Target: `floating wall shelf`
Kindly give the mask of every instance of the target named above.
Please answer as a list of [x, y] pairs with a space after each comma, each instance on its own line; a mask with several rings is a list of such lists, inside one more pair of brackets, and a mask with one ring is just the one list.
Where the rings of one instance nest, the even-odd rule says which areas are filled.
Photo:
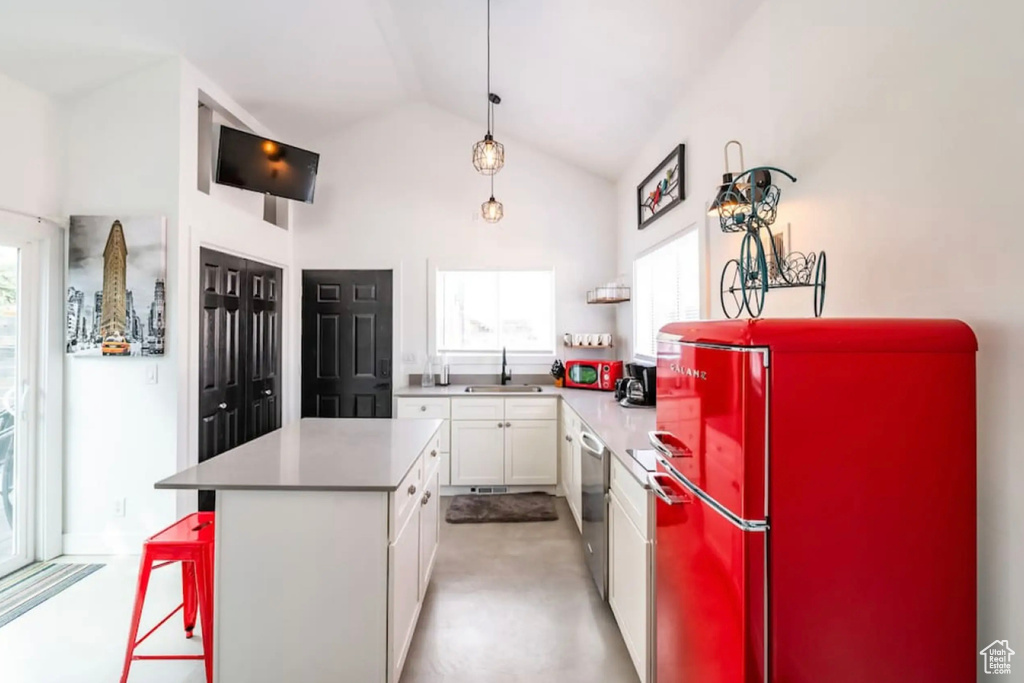
[[631, 301], [631, 288], [626, 286], [616, 286], [612, 287], [605, 286], [592, 289], [587, 292], [587, 304], [613, 304]]

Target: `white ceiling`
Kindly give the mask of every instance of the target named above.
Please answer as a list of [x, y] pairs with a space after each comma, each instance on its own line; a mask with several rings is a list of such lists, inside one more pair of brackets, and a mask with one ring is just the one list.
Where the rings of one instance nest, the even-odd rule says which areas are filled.
[[[63, 96], [94, 87], [169, 54], [183, 54], [272, 129], [306, 142], [401, 102], [424, 99], [445, 110], [485, 124], [485, 36], [486, 0], [287, 0], [0, 0], [0, 72], [53, 95]], [[496, 137], [512, 136], [605, 177], [616, 178], [653, 127], [660, 123], [687, 83], [726, 45], [730, 27], [740, 22], [762, 0], [492, 0], [492, 89], [504, 98], [496, 113]]]

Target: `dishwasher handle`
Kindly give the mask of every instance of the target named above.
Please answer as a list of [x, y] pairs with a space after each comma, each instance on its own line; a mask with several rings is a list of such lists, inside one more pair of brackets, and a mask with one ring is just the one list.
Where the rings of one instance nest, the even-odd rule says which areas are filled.
[[587, 450], [598, 456], [602, 455], [605, 451], [606, 447], [596, 436], [588, 432], [581, 430], [579, 436], [581, 445]]

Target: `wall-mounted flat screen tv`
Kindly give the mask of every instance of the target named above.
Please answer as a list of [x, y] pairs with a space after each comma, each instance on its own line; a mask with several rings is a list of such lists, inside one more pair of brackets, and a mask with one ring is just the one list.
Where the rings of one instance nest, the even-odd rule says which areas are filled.
[[225, 126], [221, 126], [216, 172], [217, 183], [312, 204], [319, 161], [319, 154]]

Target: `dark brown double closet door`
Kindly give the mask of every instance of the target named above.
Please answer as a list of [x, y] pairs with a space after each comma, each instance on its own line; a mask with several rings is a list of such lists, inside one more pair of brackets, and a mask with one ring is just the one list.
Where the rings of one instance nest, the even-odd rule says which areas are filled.
[[[198, 461], [202, 462], [280, 427], [282, 418], [280, 382], [282, 331], [280, 314], [282, 271], [274, 267], [204, 248], [201, 252], [201, 290], [199, 372], [199, 446]], [[199, 510], [212, 510], [214, 506], [213, 491], [199, 491]]]
[[301, 413], [303, 417], [356, 418], [390, 418], [392, 395], [393, 282], [392, 271], [350, 270], [305, 270], [303, 274], [302, 310], [302, 372]]

